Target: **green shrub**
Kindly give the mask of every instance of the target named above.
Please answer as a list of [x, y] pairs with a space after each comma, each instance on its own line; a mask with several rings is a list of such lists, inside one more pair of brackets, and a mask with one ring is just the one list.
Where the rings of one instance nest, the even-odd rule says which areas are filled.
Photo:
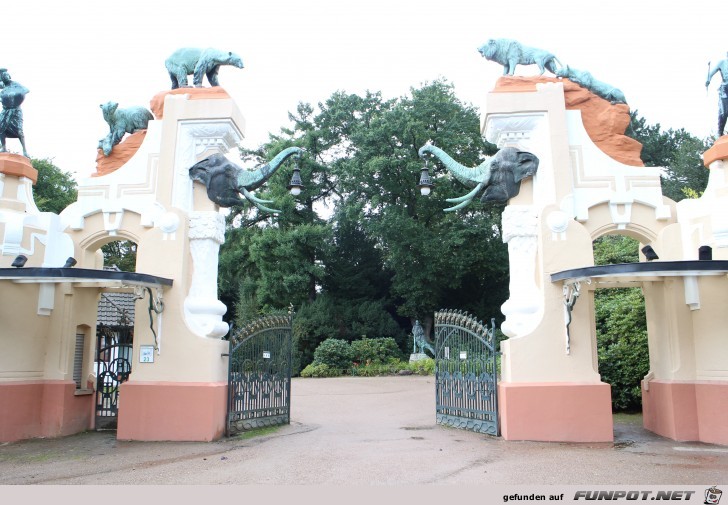
[[402, 361], [396, 358], [389, 358], [386, 363], [380, 362], [373, 362], [369, 361], [363, 364], [355, 362], [351, 369], [351, 375], [358, 376], [367, 377], [393, 375], [398, 373], [399, 371], [408, 369], [408, 363]]
[[408, 369], [414, 373], [420, 375], [433, 375], [435, 370], [435, 361], [432, 357], [419, 360], [415, 361], [408, 364]]
[[353, 353], [349, 342], [339, 339], [329, 338], [320, 343], [314, 353], [314, 357], [313, 364], [325, 364], [333, 368], [337, 368], [341, 370], [347, 370], [351, 367], [353, 359]]
[[402, 357], [401, 352], [394, 338], [390, 337], [382, 338], [364, 338], [350, 342], [353, 355], [353, 361], [361, 364], [370, 363], [386, 363], [392, 358], [398, 359]]
[[306, 378], [336, 377], [342, 375], [342, 371], [339, 369], [330, 367], [326, 364], [314, 364], [312, 363], [307, 366], [300, 372], [300, 376]]
[[599, 369], [603, 381], [611, 385], [612, 402], [614, 411], [639, 411], [641, 407], [641, 379], [649, 372], [649, 357], [644, 299], [639, 288], [629, 288], [627, 289], [601, 289], [595, 294]]

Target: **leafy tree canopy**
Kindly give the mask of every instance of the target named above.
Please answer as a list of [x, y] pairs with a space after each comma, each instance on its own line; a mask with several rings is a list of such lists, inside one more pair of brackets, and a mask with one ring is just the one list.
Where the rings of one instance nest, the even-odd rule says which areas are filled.
[[41, 212], [50, 212], [58, 214], [77, 199], [77, 184], [73, 176], [54, 165], [51, 159], [31, 159], [31, 164], [38, 172], [38, 179], [33, 189], [34, 198], [36, 205]]
[[712, 144], [715, 139], [709, 138], [701, 140], [693, 136], [683, 129], [662, 131], [659, 124], [649, 125], [644, 118], [638, 116], [638, 111], [632, 111], [631, 116], [631, 121], [626, 134], [632, 138], [639, 141], [643, 146], [641, 157], [646, 166], [665, 168], [662, 178], [662, 184], [663, 194], [675, 201], [680, 201], [691, 191], [702, 193], [707, 185], [709, 171], [703, 164], [701, 156]]

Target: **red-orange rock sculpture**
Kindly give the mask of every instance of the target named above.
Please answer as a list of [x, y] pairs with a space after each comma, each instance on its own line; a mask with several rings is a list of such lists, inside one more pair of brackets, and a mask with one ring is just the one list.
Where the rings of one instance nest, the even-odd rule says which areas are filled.
[[629, 106], [625, 104], [613, 104], [567, 79], [544, 77], [511, 77], [505, 76], [498, 79], [493, 92], [535, 92], [537, 83], [556, 82], [562, 82], [564, 86], [565, 105], [567, 110], [580, 110], [584, 126], [590, 138], [603, 152], [621, 163], [632, 166], [645, 166], [640, 157], [642, 145], [637, 141], [623, 134], [630, 123]]
[[[91, 177], [101, 176], [111, 173], [123, 165], [135, 154], [145, 137], [147, 131], [142, 131], [126, 136], [122, 142], [116, 145], [109, 156], [105, 157], [102, 152], [98, 149], [97, 164], [97, 170]], [[169, 94], [188, 94], [190, 100], [205, 99], [226, 99], [230, 98], [227, 92], [220, 86], [206, 88], [181, 88], [163, 91], [155, 95], [150, 102], [150, 108], [156, 120], [160, 120], [163, 118], [164, 108], [164, 99]]]

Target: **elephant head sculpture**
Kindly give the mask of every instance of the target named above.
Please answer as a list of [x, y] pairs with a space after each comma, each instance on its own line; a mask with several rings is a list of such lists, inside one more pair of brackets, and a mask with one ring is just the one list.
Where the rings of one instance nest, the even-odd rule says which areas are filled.
[[503, 148], [475, 168], [468, 168], [459, 163], [442, 150], [429, 143], [421, 147], [418, 152], [423, 159], [427, 152], [438, 158], [453, 175], [457, 179], [468, 187], [475, 187], [472, 191], [462, 197], [445, 200], [458, 205], [445, 209], [446, 212], [460, 209], [468, 205], [479, 192], [484, 189], [481, 201], [504, 203], [519, 193], [521, 180], [536, 173], [539, 163], [538, 159], [534, 154], [509, 147]]
[[262, 204], [272, 203], [272, 200], [263, 200], [256, 197], [250, 192], [262, 186], [276, 171], [287, 158], [294, 155], [300, 156], [302, 149], [297, 147], [290, 147], [283, 150], [268, 163], [253, 170], [246, 170], [231, 161], [221, 154], [216, 154], [200, 161], [189, 169], [190, 177], [205, 184], [209, 199], [222, 207], [229, 207], [241, 205], [246, 201], [240, 197], [241, 194], [256, 207], [264, 212], [279, 213], [280, 211], [266, 207]]

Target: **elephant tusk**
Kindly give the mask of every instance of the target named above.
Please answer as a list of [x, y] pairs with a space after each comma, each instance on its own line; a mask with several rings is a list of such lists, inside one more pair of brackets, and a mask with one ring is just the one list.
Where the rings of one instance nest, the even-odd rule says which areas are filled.
[[256, 197], [246, 189], [243, 187], [238, 188], [242, 194], [256, 207], [261, 210], [273, 214], [278, 214], [282, 212], [281, 210], [273, 209], [261, 204], [266, 203], [272, 203], [272, 200], [266, 200], [260, 199]]
[[447, 202], [454, 203], [459, 203], [472, 200], [475, 195], [481, 190], [484, 184], [481, 181], [472, 191], [465, 195], [457, 198], [446, 199]]
[[462, 202], [455, 206], [448, 208], [444, 209], [444, 212], [450, 212], [458, 210], [465, 207], [466, 206], [472, 201], [472, 198]]
[[260, 199], [255, 196], [246, 189], [243, 187], [241, 187], [240, 190], [245, 197], [251, 201], [255, 203], [273, 203], [273, 200], [266, 200]]
[[259, 209], [265, 212], [267, 212], [273, 214], [278, 214], [282, 212], [281, 210], [273, 209], [267, 207], [263, 205], [256, 203], [253, 204]]

